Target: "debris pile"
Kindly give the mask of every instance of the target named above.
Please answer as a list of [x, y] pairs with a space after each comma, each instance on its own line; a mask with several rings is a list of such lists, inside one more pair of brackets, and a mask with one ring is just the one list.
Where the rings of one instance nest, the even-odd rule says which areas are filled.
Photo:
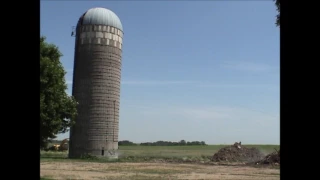
[[226, 162], [224, 161], [231, 162], [255, 162], [259, 161], [264, 158], [264, 155], [256, 148], [248, 148], [241, 145], [241, 142], [237, 142], [232, 145], [227, 147], [221, 148], [218, 152], [213, 155], [211, 161], [216, 162]]
[[272, 153], [267, 155], [266, 157], [261, 160], [256, 162], [256, 164], [261, 164], [276, 165], [280, 165], [280, 150], [274, 150], [276, 151]]

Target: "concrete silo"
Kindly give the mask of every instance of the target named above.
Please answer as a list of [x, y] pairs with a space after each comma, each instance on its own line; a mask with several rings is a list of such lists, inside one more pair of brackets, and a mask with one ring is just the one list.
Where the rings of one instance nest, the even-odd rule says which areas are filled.
[[120, 91], [122, 44], [123, 32], [121, 21], [115, 13], [105, 8], [92, 8], [85, 12], [80, 18], [77, 24], [76, 31], [74, 68], [73, 77], [73, 86], [72, 93], [78, 102], [78, 115], [76, 119], [76, 124], [70, 128], [69, 158], [77, 158], [83, 155], [90, 154], [96, 156], [106, 156], [117, 157], [119, 120], [119, 109]]

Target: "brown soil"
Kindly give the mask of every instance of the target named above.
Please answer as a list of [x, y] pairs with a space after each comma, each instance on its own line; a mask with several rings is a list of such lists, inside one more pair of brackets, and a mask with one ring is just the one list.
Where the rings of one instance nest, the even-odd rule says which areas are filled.
[[236, 179], [239, 180], [280, 180], [280, 173], [279, 169], [263, 168], [257, 168], [246, 166], [226, 166], [210, 165], [188, 164], [157, 163], [108, 163], [88, 162], [66, 161], [42, 161], [40, 164], [40, 171], [41, 177], [45, 177], [55, 179], [83, 179], [81, 180], [95, 179], [130, 180], [143, 179], [147, 180], [162, 179], [166, 179], [170, 180], [177, 179], [193, 179], [228, 180]]
[[259, 161], [264, 158], [264, 155], [256, 148], [248, 148], [244, 146], [241, 145], [241, 142], [239, 143], [236, 142], [234, 145], [222, 148], [218, 152], [214, 154], [211, 160], [211, 161], [216, 162], [226, 162], [224, 161], [231, 162], [246, 162], [246, 163], [250, 162], [254, 162]]
[[280, 150], [278, 151], [276, 151], [267, 155], [266, 157], [265, 155], [265, 158], [261, 160], [256, 162], [256, 164], [274, 165], [280, 165]]

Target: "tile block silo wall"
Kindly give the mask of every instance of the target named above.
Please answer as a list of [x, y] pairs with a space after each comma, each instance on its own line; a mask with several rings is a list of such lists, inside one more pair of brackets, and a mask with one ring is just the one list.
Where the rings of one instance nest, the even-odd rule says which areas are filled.
[[106, 156], [118, 149], [119, 110], [120, 94], [121, 66], [122, 40], [123, 34], [120, 30], [110, 26], [86, 25], [77, 28], [77, 33], [73, 88], [73, 94], [78, 102], [78, 115], [76, 119], [76, 124], [71, 128], [70, 137], [70, 144], [69, 157], [79, 157], [84, 154], [90, 154], [98, 156], [102, 156], [102, 150], [104, 150], [104, 155]]

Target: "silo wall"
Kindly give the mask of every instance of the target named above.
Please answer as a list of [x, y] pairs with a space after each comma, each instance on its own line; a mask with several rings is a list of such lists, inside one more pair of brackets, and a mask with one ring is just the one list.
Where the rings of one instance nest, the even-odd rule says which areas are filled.
[[96, 156], [104, 156], [117, 157], [118, 142], [120, 93], [122, 42], [123, 32], [120, 30], [111, 26], [97, 25], [84, 25], [78, 24], [76, 32], [75, 60], [74, 65], [73, 88], [72, 94], [78, 102], [78, 114], [75, 125], [70, 129], [70, 140], [69, 157], [73, 158], [77, 158], [83, 155], [90, 154]]

